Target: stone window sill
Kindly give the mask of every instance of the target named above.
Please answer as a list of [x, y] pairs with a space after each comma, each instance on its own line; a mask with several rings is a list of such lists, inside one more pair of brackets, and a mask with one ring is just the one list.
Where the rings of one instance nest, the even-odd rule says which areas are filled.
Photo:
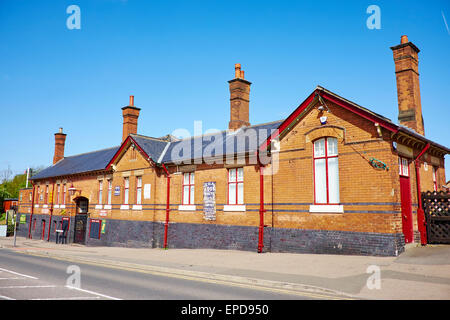
[[344, 210], [343, 205], [310, 205], [309, 212], [312, 213], [330, 213], [339, 214], [344, 213]]
[[239, 212], [246, 211], [246, 206], [244, 205], [224, 205], [223, 211], [235, 212]]
[[195, 211], [196, 209], [196, 205], [179, 205], [178, 208], [179, 211]]

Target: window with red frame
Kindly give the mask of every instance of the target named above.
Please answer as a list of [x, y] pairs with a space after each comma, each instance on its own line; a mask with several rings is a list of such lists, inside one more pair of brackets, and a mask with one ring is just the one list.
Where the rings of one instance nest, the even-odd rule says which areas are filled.
[[64, 184], [63, 187], [63, 193], [62, 200], [62, 204], [65, 205], [66, 197], [66, 184]]
[[401, 157], [398, 158], [399, 164], [399, 175], [400, 175], [404, 176], [409, 177], [409, 163], [408, 159]]
[[110, 180], [112, 179], [108, 180], [108, 195], [107, 204], [110, 205], [111, 205], [112, 195], [112, 180]]
[[338, 151], [337, 139], [332, 137], [327, 137], [316, 140], [313, 145], [314, 161], [313, 160], [314, 182], [314, 200], [315, 204], [337, 204], [340, 202], [339, 185]]
[[142, 178], [143, 177], [140, 176], [136, 177], [136, 204], [140, 205], [141, 203], [142, 205]]
[[60, 204], [60, 190], [61, 192], [60, 188], [60, 184], [58, 184], [57, 187], [57, 191], [56, 204]]
[[46, 188], [45, 195], [44, 203], [47, 204], [48, 204], [48, 199], [49, 187], [47, 184]]
[[437, 176], [437, 171], [436, 167], [433, 166], [432, 168], [433, 180], [433, 185], [434, 191], [438, 191]]
[[183, 173], [183, 186], [182, 193], [183, 205], [193, 205], [194, 203], [194, 182], [195, 176], [194, 172]]
[[127, 177], [125, 178], [124, 179], [124, 199], [123, 204], [127, 205], [128, 203], [129, 205], [129, 178]]
[[40, 186], [37, 186], [36, 197], [35, 201], [37, 202], [35, 203], [39, 203], [40, 190]]
[[228, 205], [239, 205], [244, 203], [244, 187], [243, 168], [234, 168], [228, 170]]
[[101, 179], [99, 182], [98, 200], [98, 204], [102, 204], [102, 200], [103, 186], [103, 182]]

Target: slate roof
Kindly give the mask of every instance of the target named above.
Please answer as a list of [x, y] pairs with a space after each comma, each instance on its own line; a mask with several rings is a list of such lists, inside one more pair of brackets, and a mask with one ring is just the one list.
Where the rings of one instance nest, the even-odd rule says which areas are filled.
[[135, 141], [145, 152], [153, 161], [157, 162], [159, 158], [168, 144], [168, 139], [160, 138], [156, 138], [144, 136], [136, 134], [130, 134], [130, 135]]
[[32, 176], [32, 180], [42, 179], [52, 177], [62, 176], [92, 171], [103, 170], [115, 154], [119, 149], [119, 146], [117, 146], [112, 148], [104, 149], [72, 156], [65, 157], [53, 165]]
[[228, 155], [233, 154], [238, 154], [256, 152], [259, 145], [269, 137], [279, 126], [284, 121], [282, 120], [240, 128], [240, 129], [232, 132], [228, 130], [206, 135], [186, 138], [170, 143], [162, 158], [159, 162], [164, 163], [175, 163], [184, 161], [194, 159]]
[[[180, 139], [168, 135], [157, 138], [133, 134], [129, 135], [155, 163], [177, 163], [189, 160], [212, 157], [219, 157], [234, 154], [240, 154], [256, 152], [259, 146], [276, 130], [291, 117], [285, 119], [241, 128], [235, 131], [224, 130], [216, 133]], [[121, 146], [115, 147], [67, 157], [64, 158], [57, 163], [43, 170], [31, 178], [33, 180], [74, 174], [102, 170], [111, 162]], [[449, 149], [427, 139], [423, 136], [404, 126], [394, 124], [391, 120], [342, 97], [318, 85], [315, 92], [322, 91], [350, 104], [354, 107], [371, 115], [391, 125], [399, 131], [412, 135], [433, 145], [449, 153]]]

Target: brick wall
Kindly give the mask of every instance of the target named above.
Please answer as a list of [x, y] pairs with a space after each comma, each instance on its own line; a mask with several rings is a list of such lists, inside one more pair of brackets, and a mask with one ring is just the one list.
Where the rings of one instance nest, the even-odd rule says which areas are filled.
[[[319, 121], [320, 113], [314, 108], [282, 139], [280, 152], [273, 155], [280, 160], [277, 164], [267, 166], [264, 171], [273, 175], [264, 175], [265, 226], [265, 251], [277, 251], [393, 255], [402, 251], [404, 243], [402, 232], [401, 203], [397, 152], [393, 149], [390, 135], [383, 131], [381, 137], [372, 123], [328, 101], [327, 125], [321, 125]], [[115, 172], [99, 172], [39, 182], [41, 193], [48, 183], [50, 191], [55, 184], [54, 202], [56, 198], [57, 184], [73, 185], [77, 190], [74, 196], [67, 195], [65, 208], [53, 205], [53, 216], [59, 219], [62, 214], [74, 218], [76, 209], [74, 199], [78, 197], [85, 197], [89, 202], [89, 218], [106, 220], [106, 232], [97, 239], [89, 238], [89, 229], [85, 230], [87, 245], [101, 245], [163, 247], [164, 223], [166, 218], [167, 178], [162, 170], [151, 165], [135, 150], [129, 148], [119, 160]], [[187, 247], [230, 248], [256, 251], [258, 239], [260, 188], [258, 166], [248, 164], [244, 166], [244, 197], [245, 211], [224, 211], [228, 196], [228, 168], [220, 164], [211, 165], [201, 164], [195, 166], [195, 210], [187, 211], [178, 209], [182, 201], [183, 168], [170, 165], [170, 220], [168, 238], [168, 247]], [[340, 204], [343, 208], [343, 213], [310, 213], [310, 206], [314, 204], [313, 144], [314, 140], [326, 136], [336, 137], [338, 142]], [[216, 181], [216, 221], [205, 220], [203, 214], [203, 183]], [[422, 190], [429, 190], [432, 186], [431, 164], [436, 165], [440, 184], [445, 181], [443, 160], [426, 155], [428, 170], [420, 166]], [[36, 195], [34, 213], [37, 223], [33, 236], [38, 236], [41, 220], [50, 215], [51, 203], [45, 205]], [[136, 204], [136, 181], [137, 176], [142, 176], [142, 185], [151, 184], [150, 199], [142, 199], [142, 208], [132, 206]], [[417, 200], [414, 164], [410, 162], [411, 195], [413, 204], [414, 231], [417, 235]], [[129, 208], [123, 210], [124, 176], [129, 178]], [[369, 162], [372, 157], [385, 163], [390, 170], [375, 169]], [[112, 203], [110, 209], [105, 207], [108, 196], [108, 179], [112, 179]], [[19, 206], [22, 213], [29, 213], [32, 204], [22, 201]], [[98, 201], [99, 181], [103, 181], [102, 204]], [[28, 199], [27, 195], [31, 190], [21, 190], [23, 198]], [[116, 187], [120, 188], [120, 195], [113, 195]], [[413, 150], [413, 154], [418, 154], [421, 150]]]

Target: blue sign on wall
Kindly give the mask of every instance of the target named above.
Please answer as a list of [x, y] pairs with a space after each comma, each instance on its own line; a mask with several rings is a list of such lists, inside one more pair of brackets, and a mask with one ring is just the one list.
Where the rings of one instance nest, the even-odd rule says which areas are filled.
[[120, 194], [120, 186], [116, 186], [114, 190], [114, 196], [119, 196]]

